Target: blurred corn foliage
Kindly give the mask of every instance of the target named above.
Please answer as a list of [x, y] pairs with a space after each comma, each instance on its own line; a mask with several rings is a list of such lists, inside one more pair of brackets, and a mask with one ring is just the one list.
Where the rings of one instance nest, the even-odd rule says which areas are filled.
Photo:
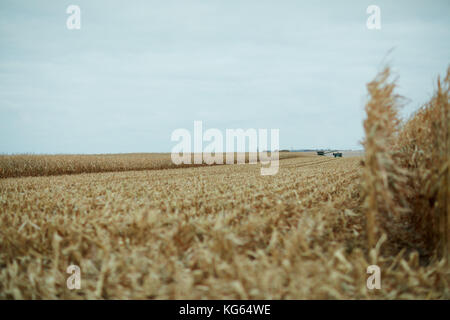
[[367, 86], [369, 98], [365, 108], [367, 116], [364, 122], [365, 136], [364, 144], [366, 153], [364, 162], [363, 179], [368, 245], [372, 248], [384, 232], [390, 241], [400, 247], [408, 247], [418, 250], [422, 257], [429, 258], [435, 253], [448, 261], [449, 249], [449, 200], [450, 196], [449, 185], [449, 121], [449, 99], [450, 67], [443, 80], [438, 78], [435, 92], [429, 101], [406, 121], [401, 121], [398, 111], [402, 105], [404, 99], [395, 93], [396, 80], [392, 78], [390, 69], [387, 67]]

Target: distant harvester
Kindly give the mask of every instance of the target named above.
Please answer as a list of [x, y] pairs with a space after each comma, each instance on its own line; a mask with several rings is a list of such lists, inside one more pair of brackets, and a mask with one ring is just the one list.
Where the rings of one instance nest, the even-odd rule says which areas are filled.
[[326, 151], [320, 150], [322, 151], [317, 151], [317, 155], [324, 156], [326, 154], [333, 153], [333, 156], [336, 157], [342, 157], [342, 153], [340, 152], [335, 152], [338, 150]]

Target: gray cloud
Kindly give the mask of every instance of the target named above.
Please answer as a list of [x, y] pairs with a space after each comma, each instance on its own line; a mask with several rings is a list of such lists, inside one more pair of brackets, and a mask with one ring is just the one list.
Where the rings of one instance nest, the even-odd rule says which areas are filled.
[[[205, 127], [232, 128], [280, 128], [280, 147], [317, 147], [358, 148], [363, 135], [362, 127], [365, 85], [379, 70], [388, 51], [395, 48], [388, 58], [399, 77], [399, 92], [413, 101], [402, 111], [405, 117], [430, 97], [435, 77], [445, 71], [450, 60], [449, 2], [403, 1], [326, 1], [306, 3], [295, 1], [134, 1], [126, 4], [122, 1], [92, 1], [58, 2], [41, 0], [33, 2], [3, 0], [0, 6], [0, 152], [78, 153], [171, 151], [170, 133], [176, 128], [184, 127], [192, 130], [193, 120], [203, 120]], [[81, 6], [82, 29], [75, 31], [67, 31], [65, 9], [70, 3]], [[366, 7], [375, 3], [381, 7], [382, 30], [377, 31], [366, 30]]]

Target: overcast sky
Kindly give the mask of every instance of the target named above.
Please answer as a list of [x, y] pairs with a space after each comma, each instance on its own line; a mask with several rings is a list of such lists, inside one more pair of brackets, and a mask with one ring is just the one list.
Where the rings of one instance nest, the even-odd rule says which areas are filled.
[[[450, 62], [450, 1], [275, 1], [249, 0], [153, 1], [42, 1], [0, 0], [0, 153], [76, 153], [169, 152], [176, 143], [170, 141], [171, 132], [180, 127], [193, 131], [193, 120], [202, 120], [204, 128], [280, 128], [280, 148], [319, 148], [358, 149], [363, 136], [362, 121], [367, 82], [371, 80], [386, 60], [390, 62], [399, 78], [399, 92], [412, 100], [401, 113], [409, 115], [431, 96], [437, 74], [443, 74]], [[81, 7], [81, 30], [68, 30], [66, 26], [66, 9], [71, 3]], [[366, 7], [373, 3], [381, 8], [381, 30], [368, 30]], [[386, 58], [386, 54], [393, 48], [393, 52]]]

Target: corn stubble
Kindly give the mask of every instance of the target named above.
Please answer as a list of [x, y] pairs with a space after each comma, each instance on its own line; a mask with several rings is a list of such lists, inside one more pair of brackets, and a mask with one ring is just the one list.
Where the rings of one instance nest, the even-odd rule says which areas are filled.
[[[426, 105], [406, 122], [400, 121], [397, 111], [401, 101], [396, 94], [387, 69], [368, 85], [369, 96], [366, 121], [365, 158], [351, 157], [336, 159], [309, 155], [297, 156], [293, 154], [281, 161], [278, 175], [260, 176], [260, 165], [233, 165], [193, 167], [180, 169], [126, 171], [128, 167], [112, 172], [92, 172], [73, 175], [54, 175], [42, 170], [43, 164], [36, 165], [37, 172], [26, 171], [28, 175], [41, 175], [34, 177], [8, 177], [0, 180], [0, 298], [5, 299], [351, 299], [449, 299], [448, 234], [449, 191], [448, 187], [449, 115], [448, 92], [449, 74], [437, 85], [436, 93]], [[368, 290], [366, 268], [376, 263], [382, 271], [381, 290]], [[81, 290], [68, 290], [66, 267], [72, 264], [81, 266]], [[112, 157], [99, 162], [99, 167], [106, 168]]]

